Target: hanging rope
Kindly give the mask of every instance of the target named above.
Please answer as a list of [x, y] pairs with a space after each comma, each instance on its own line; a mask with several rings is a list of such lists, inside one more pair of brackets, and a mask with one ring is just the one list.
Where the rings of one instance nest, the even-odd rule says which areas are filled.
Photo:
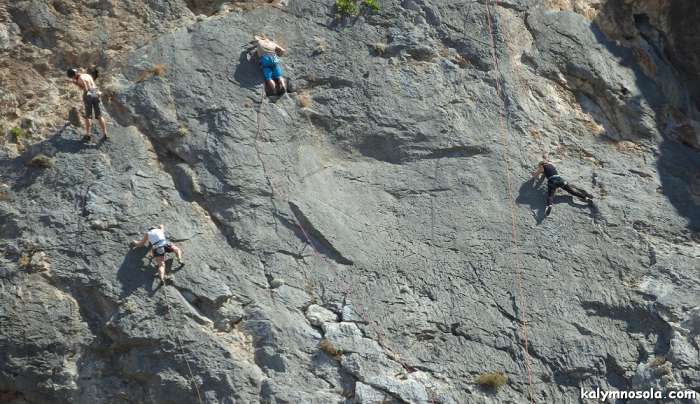
[[496, 48], [494, 32], [493, 19], [491, 11], [491, 0], [486, 0], [486, 7], [492, 58], [496, 70], [500, 78], [496, 80], [496, 90], [498, 95], [501, 100], [499, 111], [499, 123], [501, 131], [501, 139], [502, 155], [504, 162], [506, 177], [508, 200], [511, 217], [511, 229], [512, 247], [515, 257], [515, 268], [517, 295], [517, 299], [519, 308], [522, 339], [523, 341], [522, 352], [527, 372], [528, 388], [528, 394], [530, 402], [534, 404], [534, 394], [532, 386], [532, 374], [528, 344], [528, 332], [526, 312], [526, 299], [523, 286], [523, 269], [522, 260], [519, 249], [517, 227], [518, 229], [515, 207], [510, 160], [508, 156], [509, 143], [505, 120], [504, 94], [499, 80], [503, 78], [496, 53]]

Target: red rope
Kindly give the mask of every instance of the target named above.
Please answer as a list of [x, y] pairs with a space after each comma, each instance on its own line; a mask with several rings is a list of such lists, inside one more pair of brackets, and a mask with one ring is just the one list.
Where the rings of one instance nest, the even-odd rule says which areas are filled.
[[[512, 246], [515, 257], [515, 269], [518, 305], [520, 309], [520, 316], [521, 330], [523, 342], [523, 355], [527, 372], [528, 382], [528, 394], [530, 403], [534, 403], [534, 394], [532, 386], [532, 371], [530, 362], [527, 320], [526, 317], [526, 299], [523, 289], [523, 269], [522, 260], [519, 249], [517, 228], [518, 228], [516, 215], [510, 162], [507, 154], [509, 146], [508, 137], [505, 121], [505, 116], [504, 95], [498, 78], [496, 81], [496, 89], [501, 102], [499, 112], [499, 121], [501, 132], [501, 137], [502, 155], [505, 165], [507, 187], [509, 207], [511, 212], [511, 228]], [[486, 7], [491, 49], [492, 56], [496, 70], [502, 79], [502, 75], [496, 53], [496, 49], [490, 1], [485, 1]], [[498, 6], [497, 0], [495, 5]]]

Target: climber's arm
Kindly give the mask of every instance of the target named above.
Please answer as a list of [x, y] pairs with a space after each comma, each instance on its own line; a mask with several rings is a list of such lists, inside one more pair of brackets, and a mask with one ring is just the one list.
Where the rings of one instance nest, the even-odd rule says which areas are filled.
[[146, 234], [145, 233], [143, 237], [140, 241], [138, 240], [133, 240], [132, 243], [132, 247], [135, 248], [139, 248], [145, 246], [148, 241], [148, 235]]
[[544, 173], [543, 165], [540, 164], [534, 172], [533, 170], [532, 177], [534, 178], [539, 176]]

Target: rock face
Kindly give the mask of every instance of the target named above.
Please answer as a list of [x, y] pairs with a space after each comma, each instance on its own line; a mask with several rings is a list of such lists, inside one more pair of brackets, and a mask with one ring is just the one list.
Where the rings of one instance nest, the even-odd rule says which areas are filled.
[[[132, 2], [123, 2], [119, 12], [140, 12], [158, 36], [111, 66], [121, 66], [102, 80], [110, 122], [110, 140], [96, 145], [81, 144], [79, 129], [67, 125], [21, 151], [2, 149], [0, 176], [0, 401], [14, 403], [233, 402], [298, 403], [502, 403], [582, 402], [580, 389], [686, 390], [700, 387], [700, 160], [692, 59], [676, 61], [699, 31], [688, 23], [669, 29], [683, 15], [670, 6], [625, 2], [626, 10], [605, 2], [503, 1], [384, 1], [380, 13], [335, 19], [333, 2], [290, 1], [284, 4], [154, 1], [131, 11]], [[263, 97], [259, 66], [248, 58], [247, 43], [259, 32], [275, 38], [289, 49], [282, 63], [297, 92], [274, 100]], [[70, 12], [26, 13], [38, 2], [19, 2], [9, 10], [26, 46], [60, 45]], [[544, 218], [544, 184], [528, 177], [543, 152], [559, 160], [562, 176], [596, 195], [593, 206], [559, 194], [552, 215]], [[186, 265], [167, 260], [171, 282], [160, 287], [146, 249], [128, 249], [130, 240], [140, 238], [148, 226], [160, 224], [185, 252]], [[478, 376], [502, 371], [509, 381], [497, 391], [477, 384]], [[172, 31], [154, 21], [162, 15], [183, 15]], [[53, 162], [42, 168], [24, 164], [41, 153]], [[98, 2], [108, 16], [117, 2]], [[621, 18], [625, 10], [648, 17]], [[616, 38], [611, 27], [619, 27], [625, 38]]]

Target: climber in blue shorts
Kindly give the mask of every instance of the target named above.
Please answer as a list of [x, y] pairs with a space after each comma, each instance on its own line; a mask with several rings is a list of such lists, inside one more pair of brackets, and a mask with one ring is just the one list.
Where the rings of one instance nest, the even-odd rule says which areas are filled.
[[287, 91], [282, 69], [279, 64], [279, 55], [285, 54], [286, 50], [273, 41], [263, 36], [254, 36], [257, 43], [257, 53], [259, 60], [262, 69], [266, 87], [266, 93], [276, 95], [282, 95]]

